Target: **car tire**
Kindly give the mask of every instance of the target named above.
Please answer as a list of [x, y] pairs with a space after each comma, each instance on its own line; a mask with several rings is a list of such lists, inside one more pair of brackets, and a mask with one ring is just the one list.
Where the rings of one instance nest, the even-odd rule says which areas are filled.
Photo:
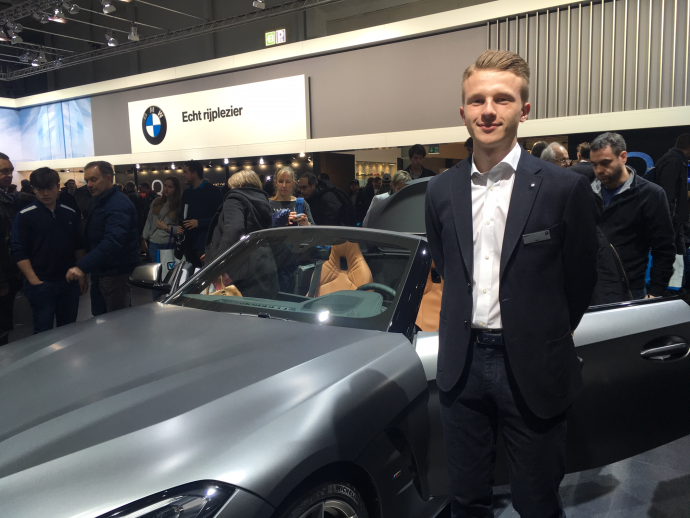
[[361, 495], [355, 487], [347, 483], [325, 483], [317, 486], [300, 497], [284, 512], [280, 514], [280, 518], [368, 518], [367, 508]]

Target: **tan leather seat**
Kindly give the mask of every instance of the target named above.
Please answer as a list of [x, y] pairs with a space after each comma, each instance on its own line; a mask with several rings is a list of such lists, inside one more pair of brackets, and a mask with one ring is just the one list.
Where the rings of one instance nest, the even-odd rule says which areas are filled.
[[439, 283], [433, 283], [432, 278], [431, 269], [429, 274], [420, 306], [417, 319], [416, 324], [421, 330], [429, 332], [438, 331], [439, 327], [440, 314], [443, 286], [443, 280]]
[[[370, 270], [361, 252], [357, 243], [346, 242], [339, 245], [335, 245], [331, 247], [330, 257], [327, 262], [323, 263], [319, 283], [315, 295], [317, 297], [338, 291], [345, 290], [355, 290], [360, 286], [374, 281]], [[347, 270], [341, 269], [341, 258], [344, 258], [347, 264]]]

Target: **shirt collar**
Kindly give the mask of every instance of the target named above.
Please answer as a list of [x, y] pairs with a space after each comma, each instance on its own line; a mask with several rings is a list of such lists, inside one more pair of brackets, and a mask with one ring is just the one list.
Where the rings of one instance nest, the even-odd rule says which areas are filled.
[[[504, 163], [508, 164], [512, 169], [514, 171], [516, 171], [521, 156], [522, 150], [520, 145], [517, 142], [514, 147], [497, 165]], [[476, 166], [474, 160], [474, 153], [472, 159], [471, 175], [477, 174], [481, 175]], [[494, 170], [496, 166], [490, 170], [486, 172], [488, 173]]]
[[203, 179], [200, 185], [195, 188], [197, 189], [202, 189], [206, 183], [208, 183], [206, 179]]

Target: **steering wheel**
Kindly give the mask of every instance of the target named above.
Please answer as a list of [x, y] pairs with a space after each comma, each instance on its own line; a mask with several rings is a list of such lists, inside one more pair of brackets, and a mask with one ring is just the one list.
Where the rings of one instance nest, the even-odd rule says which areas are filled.
[[397, 291], [383, 284], [379, 283], [367, 283], [362, 285], [357, 288], [357, 291], [368, 291], [370, 290], [380, 294], [385, 298], [386, 294], [392, 298], [396, 297]]

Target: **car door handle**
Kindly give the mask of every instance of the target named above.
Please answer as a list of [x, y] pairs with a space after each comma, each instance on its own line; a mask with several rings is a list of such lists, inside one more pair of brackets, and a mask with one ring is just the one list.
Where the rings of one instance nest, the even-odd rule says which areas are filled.
[[667, 362], [681, 359], [687, 356], [690, 351], [690, 346], [685, 339], [678, 337], [662, 337], [647, 344], [640, 353], [641, 357], [647, 360], [659, 362]]

